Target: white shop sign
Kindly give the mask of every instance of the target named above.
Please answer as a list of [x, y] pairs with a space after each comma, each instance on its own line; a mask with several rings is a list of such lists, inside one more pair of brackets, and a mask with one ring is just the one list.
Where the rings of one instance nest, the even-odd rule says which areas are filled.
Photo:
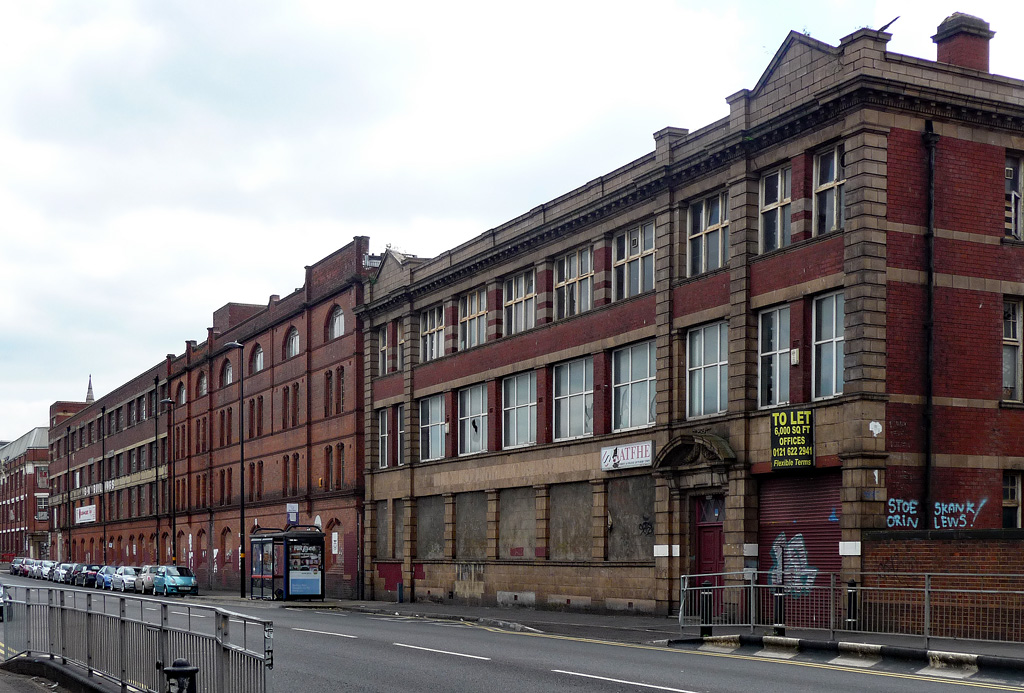
[[653, 466], [653, 440], [601, 448], [601, 470], [607, 471], [647, 466]]

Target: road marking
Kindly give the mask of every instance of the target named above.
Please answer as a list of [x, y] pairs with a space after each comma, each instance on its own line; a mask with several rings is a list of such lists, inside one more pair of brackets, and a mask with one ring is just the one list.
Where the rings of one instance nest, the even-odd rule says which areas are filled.
[[617, 683], [673, 692], [674, 693], [697, 693], [687, 689], [680, 689], [650, 684], [634, 681], [624, 680], [582, 673], [562, 670], [551, 670], [555, 673], [565, 674], [575, 676]]
[[487, 657], [473, 655], [435, 649], [415, 646], [399, 643], [392, 643], [396, 646], [438, 653], [475, 659], [479, 660], [490, 661], [491, 658]]
[[358, 636], [351, 635], [324, 631], [301, 628], [292, 628], [292, 630], [311, 633], [318, 634], [328, 635], [346, 638], [357, 639]]
[[929, 682], [943, 684], [953, 684], [967, 687], [1011, 691], [1022, 691], [1020, 687], [1005, 684], [989, 683], [979, 681], [946, 679], [936, 676], [925, 676], [917, 674], [906, 674], [794, 660], [772, 659], [756, 656], [714, 652], [630, 643], [619, 643], [610, 641], [542, 633], [510, 631], [491, 626], [474, 625], [488, 631], [513, 636], [546, 638], [627, 648], [671, 652], [681, 655], [714, 657], [763, 662], [773, 662], [774, 664], [840, 671], [864, 675]]
[[[190, 616], [189, 612], [172, 611], [171, 614], [183, 615]], [[191, 614], [191, 618], [206, 618], [209, 616], [197, 614]]]

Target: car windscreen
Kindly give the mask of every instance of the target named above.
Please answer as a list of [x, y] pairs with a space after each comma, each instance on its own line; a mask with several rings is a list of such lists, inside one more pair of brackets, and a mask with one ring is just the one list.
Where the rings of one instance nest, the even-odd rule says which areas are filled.
[[170, 565], [167, 570], [167, 574], [172, 576], [193, 577], [193, 573], [189, 568], [182, 566], [175, 567]]

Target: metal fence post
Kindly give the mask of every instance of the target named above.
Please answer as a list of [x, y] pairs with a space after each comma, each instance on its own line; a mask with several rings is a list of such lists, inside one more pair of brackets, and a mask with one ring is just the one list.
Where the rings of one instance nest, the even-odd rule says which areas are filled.
[[66, 598], [65, 591], [61, 588], [59, 597], [60, 607], [58, 614], [60, 638], [61, 638], [60, 646], [61, 664], [67, 664], [67, 638], [65, 634], [67, 633], [66, 614]]
[[926, 648], [930, 644], [931, 614], [930, 604], [931, 600], [931, 592], [930, 587], [931, 579], [931, 575], [926, 573], [925, 576], [924, 599], [924, 619], [923, 623], [924, 629], [924, 636]]
[[756, 613], [756, 572], [750, 571], [748, 578], [749, 602], [748, 608], [749, 608], [748, 618], [750, 625], [750, 631], [753, 635], [755, 629]]
[[55, 644], [56, 629], [54, 626], [54, 595], [52, 589], [47, 588], [47, 621], [49, 641], [48, 655], [51, 660], [55, 658], [56, 642]]
[[32, 637], [31, 633], [32, 629], [32, 609], [31, 598], [32, 588], [26, 588], [26, 622], [25, 626], [26, 640], [26, 650], [27, 654], [31, 655], [32, 649]]
[[829, 573], [829, 602], [828, 606], [829, 618], [829, 624], [830, 638], [835, 641], [835, 613], [837, 601], [835, 597], [836, 596], [835, 573]]
[[711, 588], [712, 584], [710, 580], [704, 580], [699, 595], [700, 601], [699, 606], [701, 623], [700, 628], [700, 637], [707, 637], [712, 635], [712, 614], [713, 592]]
[[856, 629], [857, 617], [857, 584], [855, 579], [850, 579], [847, 586], [847, 608], [846, 629], [851, 631]]
[[127, 641], [126, 598], [123, 596], [119, 598], [119, 613], [118, 636], [120, 684], [121, 693], [127, 693]]
[[86, 621], [86, 630], [85, 634], [86, 644], [86, 659], [87, 673], [90, 678], [93, 674], [93, 646], [95, 638], [93, 636], [92, 600], [93, 594], [86, 594], [86, 611], [85, 615]]
[[774, 627], [777, 635], [785, 636], [785, 590], [783, 585], [776, 585], [773, 590], [773, 615]]
[[217, 691], [225, 691], [225, 684], [226, 672], [231, 664], [228, 660], [229, 656], [229, 650], [227, 646], [227, 640], [229, 636], [229, 615], [218, 613], [216, 617], [216, 626], [215, 631], [217, 650], [214, 663], [215, 669], [215, 675], [214, 680], [216, 681]]
[[162, 602], [160, 608], [160, 624], [159, 628], [160, 650], [160, 655], [161, 659], [157, 662], [157, 667], [162, 675], [163, 667], [173, 661], [170, 657], [170, 642], [168, 610], [168, 603]]

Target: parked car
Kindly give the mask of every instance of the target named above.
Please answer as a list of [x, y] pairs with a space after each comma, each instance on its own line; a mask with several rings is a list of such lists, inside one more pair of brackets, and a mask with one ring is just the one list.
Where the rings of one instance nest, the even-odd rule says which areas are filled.
[[165, 565], [157, 568], [153, 582], [154, 594], [162, 594], [166, 596], [173, 594], [199, 594], [198, 583], [195, 576], [189, 568], [182, 566]]
[[26, 558], [20, 566], [19, 574], [23, 577], [31, 577], [34, 569], [38, 563], [37, 559]]
[[51, 570], [57, 565], [57, 561], [47, 560], [42, 560], [37, 572], [37, 578], [45, 580], [51, 580]]
[[110, 589], [111, 583], [111, 579], [116, 571], [116, 566], [107, 565], [100, 568], [95, 577], [95, 587], [99, 589]]
[[110, 579], [110, 587], [111, 591], [118, 590], [124, 592], [128, 590], [135, 591], [135, 579], [139, 568], [134, 566], [119, 566]]
[[159, 566], [151, 565], [143, 565], [136, 575], [135, 582], [135, 591], [143, 594], [152, 593], [154, 592], [153, 584], [156, 571]]
[[51, 572], [51, 578], [53, 582], [64, 584], [68, 582], [70, 571], [74, 564], [68, 563], [59, 563]]
[[74, 585], [78, 585], [78, 578], [81, 572], [85, 568], [85, 564], [79, 563], [72, 563], [70, 568], [67, 572], [65, 580], [66, 584]]
[[15, 557], [12, 561], [10, 566], [9, 573], [12, 575], [16, 575], [20, 574], [21, 565], [25, 561], [25, 557]]
[[95, 587], [97, 574], [103, 567], [97, 564], [83, 564], [75, 579], [75, 584], [85, 587]]

